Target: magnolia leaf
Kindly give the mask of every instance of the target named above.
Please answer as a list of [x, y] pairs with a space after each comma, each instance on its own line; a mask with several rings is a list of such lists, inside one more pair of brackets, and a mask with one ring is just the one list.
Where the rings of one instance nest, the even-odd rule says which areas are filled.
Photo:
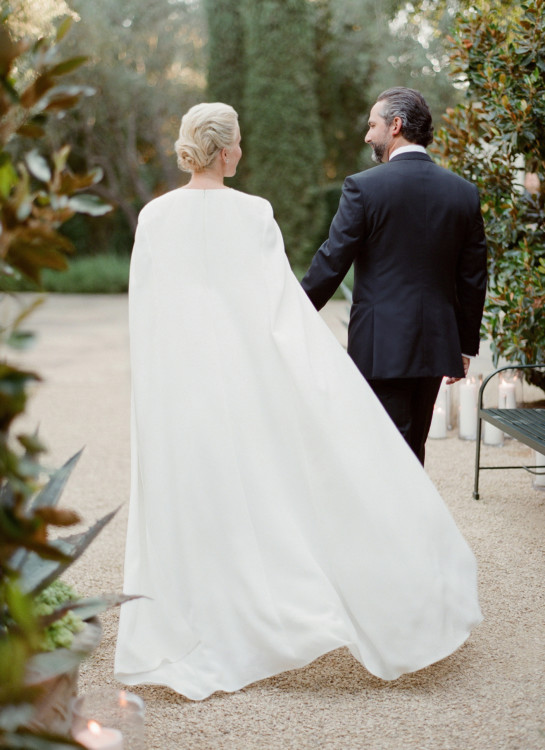
[[88, 173], [87, 177], [92, 177], [93, 183], [91, 184], [95, 184], [101, 181], [104, 175], [103, 169], [99, 166], [92, 168]]
[[4, 153], [0, 155], [0, 196], [3, 198], [7, 198], [11, 192], [12, 187], [17, 184], [17, 174], [8, 154]]
[[29, 217], [32, 212], [33, 204], [32, 198], [33, 197], [29, 196], [19, 201], [16, 212], [16, 216], [19, 222], [23, 222]]
[[39, 154], [37, 150], [34, 149], [25, 155], [25, 161], [31, 174], [42, 182], [49, 182], [52, 176], [50, 168], [45, 159]]
[[59, 192], [65, 195], [72, 195], [78, 191], [89, 187], [95, 184], [101, 180], [103, 176], [103, 171], [100, 167], [96, 167], [86, 174], [79, 174], [75, 175], [68, 172], [63, 172], [61, 179], [61, 183], [59, 188]]
[[69, 207], [76, 212], [87, 214], [93, 216], [100, 216], [112, 211], [112, 206], [106, 203], [100, 198], [97, 196], [89, 194], [83, 194], [72, 197], [68, 202]]
[[21, 95], [20, 100], [22, 106], [27, 109], [32, 109], [45, 95], [48, 91], [54, 87], [55, 82], [46, 72], [38, 77], [35, 81], [26, 88]]
[[64, 95], [58, 95], [49, 98], [45, 107], [44, 106], [44, 111], [64, 111], [73, 108], [78, 102], [81, 96], [80, 94], [71, 96], [62, 94]]
[[12, 164], [10, 156], [6, 153], [2, 153], [0, 156], [0, 196], [4, 198], [8, 197], [13, 187], [17, 182], [18, 176]]
[[7, 76], [12, 66], [13, 61], [24, 52], [27, 47], [25, 42], [12, 40], [6, 24], [2, 24], [0, 27], [0, 76], [3, 78]]
[[66, 17], [60, 24], [57, 30], [56, 37], [56, 43], [60, 42], [65, 36], [71, 28], [73, 21], [71, 17]]
[[54, 153], [52, 157], [56, 172], [61, 172], [65, 168], [70, 151], [70, 145], [66, 145]]
[[21, 242], [14, 243], [10, 246], [9, 255], [9, 259], [10, 263], [35, 283], [40, 284], [41, 272], [42, 268], [48, 268], [56, 270], [65, 270], [68, 266], [65, 257], [57, 250], [51, 247], [49, 243], [41, 241], [41, 243], [25, 244]]
[[45, 130], [41, 126], [34, 123], [26, 123], [19, 127], [20, 128], [16, 131], [18, 135], [30, 138], [39, 138], [45, 136]]
[[88, 60], [88, 56], [76, 56], [78, 57], [71, 58], [59, 63], [49, 70], [49, 74], [54, 76], [58, 76], [66, 74], [76, 69], [82, 65]]
[[6, 342], [7, 345], [14, 349], [23, 350], [30, 348], [34, 341], [35, 337], [33, 333], [29, 331], [13, 331], [9, 336]]

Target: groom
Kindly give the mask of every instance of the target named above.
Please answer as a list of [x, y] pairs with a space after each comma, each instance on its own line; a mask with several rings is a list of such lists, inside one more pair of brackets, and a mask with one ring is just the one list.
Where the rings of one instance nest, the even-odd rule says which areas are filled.
[[480, 326], [486, 289], [486, 243], [477, 187], [434, 163], [425, 151], [433, 137], [432, 117], [422, 94], [409, 88], [393, 88], [381, 93], [371, 111], [365, 141], [373, 148], [373, 159], [381, 166], [350, 176], [345, 179], [341, 199], [326, 242], [319, 248], [301, 284], [318, 310], [329, 300], [353, 263], [355, 272], [353, 298], [348, 335], [348, 352], [422, 464], [436, 396], [443, 376], [449, 376], [449, 384], [466, 376], [470, 356], [478, 354]]

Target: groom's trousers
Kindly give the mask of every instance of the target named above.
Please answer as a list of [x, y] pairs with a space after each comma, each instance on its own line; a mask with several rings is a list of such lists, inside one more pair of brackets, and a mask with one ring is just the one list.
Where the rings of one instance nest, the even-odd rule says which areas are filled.
[[442, 379], [441, 377], [423, 377], [419, 378], [371, 379], [368, 383], [391, 418], [423, 466], [425, 455], [425, 444], [430, 427], [433, 414], [433, 409]]

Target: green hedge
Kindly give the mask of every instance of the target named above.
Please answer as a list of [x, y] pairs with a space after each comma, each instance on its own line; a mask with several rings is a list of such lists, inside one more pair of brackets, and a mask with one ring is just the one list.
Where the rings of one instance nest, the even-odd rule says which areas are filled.
[[[84, 294], [122, 293], [127, 292], [128, 286], [130, 256], [126, 255], [105, 254], [92, 256], [71, 259], [69, 263], [69, 268], [64, 272], [44, 270], [42, 277], [42, 287], [45, 291], [61, 293]], [[4, 277], [2, 281], [3, 291], [36, 291], [37, 287], [32, 282], [25, 280], [8, 279]]]

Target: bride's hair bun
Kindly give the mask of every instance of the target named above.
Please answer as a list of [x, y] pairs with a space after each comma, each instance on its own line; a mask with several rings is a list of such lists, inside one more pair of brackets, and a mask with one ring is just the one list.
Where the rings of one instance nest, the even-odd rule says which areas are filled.
[[182, 117], [179, 137], [175, 144], [178, 165], [181, 170], [188, 172], [200, 172], [209, 167], [216, 155], [221, 149], [231, 147], [235, 143], [238, 119], [236, 111], [229, 105], [221, 103], [203, 103], [194, 106]]

